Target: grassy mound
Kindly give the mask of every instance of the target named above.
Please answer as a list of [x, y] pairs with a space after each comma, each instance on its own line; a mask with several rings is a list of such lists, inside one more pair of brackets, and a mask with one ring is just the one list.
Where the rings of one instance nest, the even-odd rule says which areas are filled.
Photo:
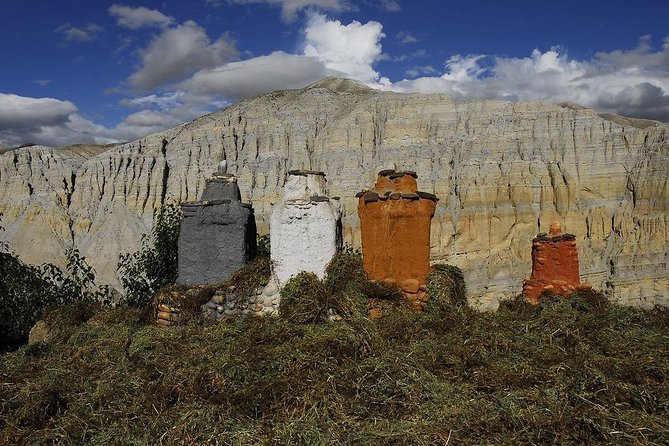
[[[669, 444], [669, 312], [636, 310], [607, 305], [592, 294], [566, 300], [548, 300], [538, 307], [530, 307], [520, 300], [503, 305], [497, 314], [478, 314], [461, 306], [461, 287], [456, 270], [438, 270], [427, 284], [435, 297], [427, 311], [420, 315], [398, 302], [391, 313], [376, 322], [366, 318], [364, 278], [355, 279], [355, 269], [339, 263], [324, 282], [306, 274], [291, 283], [284, 296], [287, 312], [278, 318], [237, 317], [217, 324], [193, 321], [181, 329], [164, 329], [143, 323], [140, 312], [126, 309], [101, 310], [87, 305], [65, 307], [49, 315], [50, 341], [4, 355], [0, 364], [0, 444], [225, 444], [254, 445], [317, 444], [366, 445], [445, 444]], [[325, 316], [329, 307], [349, 312], [342, 322], [329, 323]], [[313, 313], [300, 303], [301, 296], [317, 304]]]

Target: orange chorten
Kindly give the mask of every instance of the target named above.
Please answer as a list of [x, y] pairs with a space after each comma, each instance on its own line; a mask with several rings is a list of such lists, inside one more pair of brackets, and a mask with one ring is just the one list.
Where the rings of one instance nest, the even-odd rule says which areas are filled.
[[542, 233], [532, 240], [532, 275], [523, 282], [523, 292], [529, 302], [535, 305], [539, 303], [540, 296], [544, 293], [568, 297], [578, 290], [590, 289], [592, 285], [580, 284], [578, 252], [574, 234], [562, 234], [560, 223], [554, 222], [550, 227], [549, 234]]
[[435, 195], [417, 190], [416, 173], [408, 171], [384, 170], [379, 173], [375, 188], [356, 194], [359, 199], [358, 210], [361, 223], [363, 262], [365, 270], [372, 280], [389, 282], [398, 285], [417, 311], [422, 311], [427, 304], [426, 279], [430, 269], [430, 231], [431, 219], [434, 215], [437, 199]]

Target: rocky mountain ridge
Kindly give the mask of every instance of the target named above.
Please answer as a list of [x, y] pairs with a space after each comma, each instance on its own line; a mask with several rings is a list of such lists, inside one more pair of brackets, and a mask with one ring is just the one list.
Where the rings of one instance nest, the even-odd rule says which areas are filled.
[[116, 284], [116, 263], [119, 253], [137, 250], [141, 234], [149, 231], [156, 210], [164, 202], [197, 200], [206, 179], [224, 158], [228, 163], [228, 171], [238, 176], [243, 199], [254, 203], [259, 231], [268, 232], [270, 206], [280, 198], [288, 169], [324, 170], [327, 174], [329, 196], [341, 196], [345, 242], [357, 247], [361, 243], [355, 193], [373, 183], [378, 170], [395, 167], [417, 171], [419, 188], [437, 195], [440, 199], [432, 225], [432, 262], [449, 262], [463, 268], [472, 302], [493, 309], [500, 299], [520, 293], [523, 279], [530, 273], [531, 238], [559, 219], [565, 231], [578, 235], [582, 280], [608, 292], [613, 300], [634, 305], [669, 304], [669, 126], [663, 123], [614, 116], [568, 104], [517, 103], [487, 100], [459, 102], [439, 94], [406, 94], [376, 91], [350, 80], [327, 79], [306, 88], [275, 92], [249, 99], [177, 127], [116, 146], [100, 148], [85, 146], [60, 150], [39, 146], [23, 148], [0, 155], [0, 211], [5, 232], [0, 235], [27, 262], [62, 261], [64, 249], [73, 244], [85, 255], [105, 282]]

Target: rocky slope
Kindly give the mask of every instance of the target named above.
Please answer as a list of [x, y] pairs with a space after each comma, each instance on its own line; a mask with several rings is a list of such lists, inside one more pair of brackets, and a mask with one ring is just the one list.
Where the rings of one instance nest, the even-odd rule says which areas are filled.
[[565, 231], [578, 235], [582, 280], [607, 291], [614, 300], [634, 305], [669, 303], [669, 125], [609, 115], [572, 105], [486, 101], [456, 102], [443, 95], [405, 94], [375, 91], [351, 81], [329, 78], [305, 89], [276, 92], [247, 100], [192, 122], [115, 147], [58, 150], [42, 147], [29, 147], [0, 155], [0, 207], [6, 232], [0, 234], [28, 262], [61, 260], [64, 248], [75, 243], [106, 281], [114, 284], [117, 254], [137, 249], [141, 234], [149, 231], [155, 211], [165, 200], [195, 200], [219, 161], [226, 158], [230, 171], [238, 176], [243, 198], [255, 205], [259, 230], [267, 233], [270, 205], [279, 199], [288, 169], [324, 170], [328, 176], [329, 195], [342, 197], [345, 242], [359, 247], [360, 239], [355, 193], [373, 182], [379, 169], [397, 167], [418, 172], [419, 188], [441, 197], [432, 224], [432, 261], [452, 263], [463, 268], [472, 301], [493, 309], [498, 300], [518, 293], [531, 270], [531, 239], [537, 232], [545, 231], [553, 220], [560, 220]]

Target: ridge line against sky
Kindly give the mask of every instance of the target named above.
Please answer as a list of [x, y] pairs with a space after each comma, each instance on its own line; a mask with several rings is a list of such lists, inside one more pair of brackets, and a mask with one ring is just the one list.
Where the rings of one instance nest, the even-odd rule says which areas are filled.
[[[13, 146], [29, 142], [54, 146], [83, 142], [105, 143], [130, 140], [177, 125], [245, 98], [279, 89], [303, 87], [330, 75], [356, 79], [375, 89], [405, 92], [444, 93], [457, 99], [498, 99], [518, 101], [572, 102], [612, 113], [669, 122], [669, 32], [663, 19], [669, 12], [667, 3], [639, 0], [631, 12], [628, 2], [610, 1], [604, 9], [566, 0], [559, 6], [535, 5], [531, 2], [509, 1], [502, 10], [499, 3], [485, 0], [468, 2], [377, 0], [194, 0], [191, 5], [147, 0], [142, 5], [111, 2], [43, 2], [43, 9], [15, 0], [8, 0], [3, 8], [0, 45], [9, 69], [0, 71], [0, 145]], [[19, 17], [30, 17], [31, 27], [26, 27]]]

